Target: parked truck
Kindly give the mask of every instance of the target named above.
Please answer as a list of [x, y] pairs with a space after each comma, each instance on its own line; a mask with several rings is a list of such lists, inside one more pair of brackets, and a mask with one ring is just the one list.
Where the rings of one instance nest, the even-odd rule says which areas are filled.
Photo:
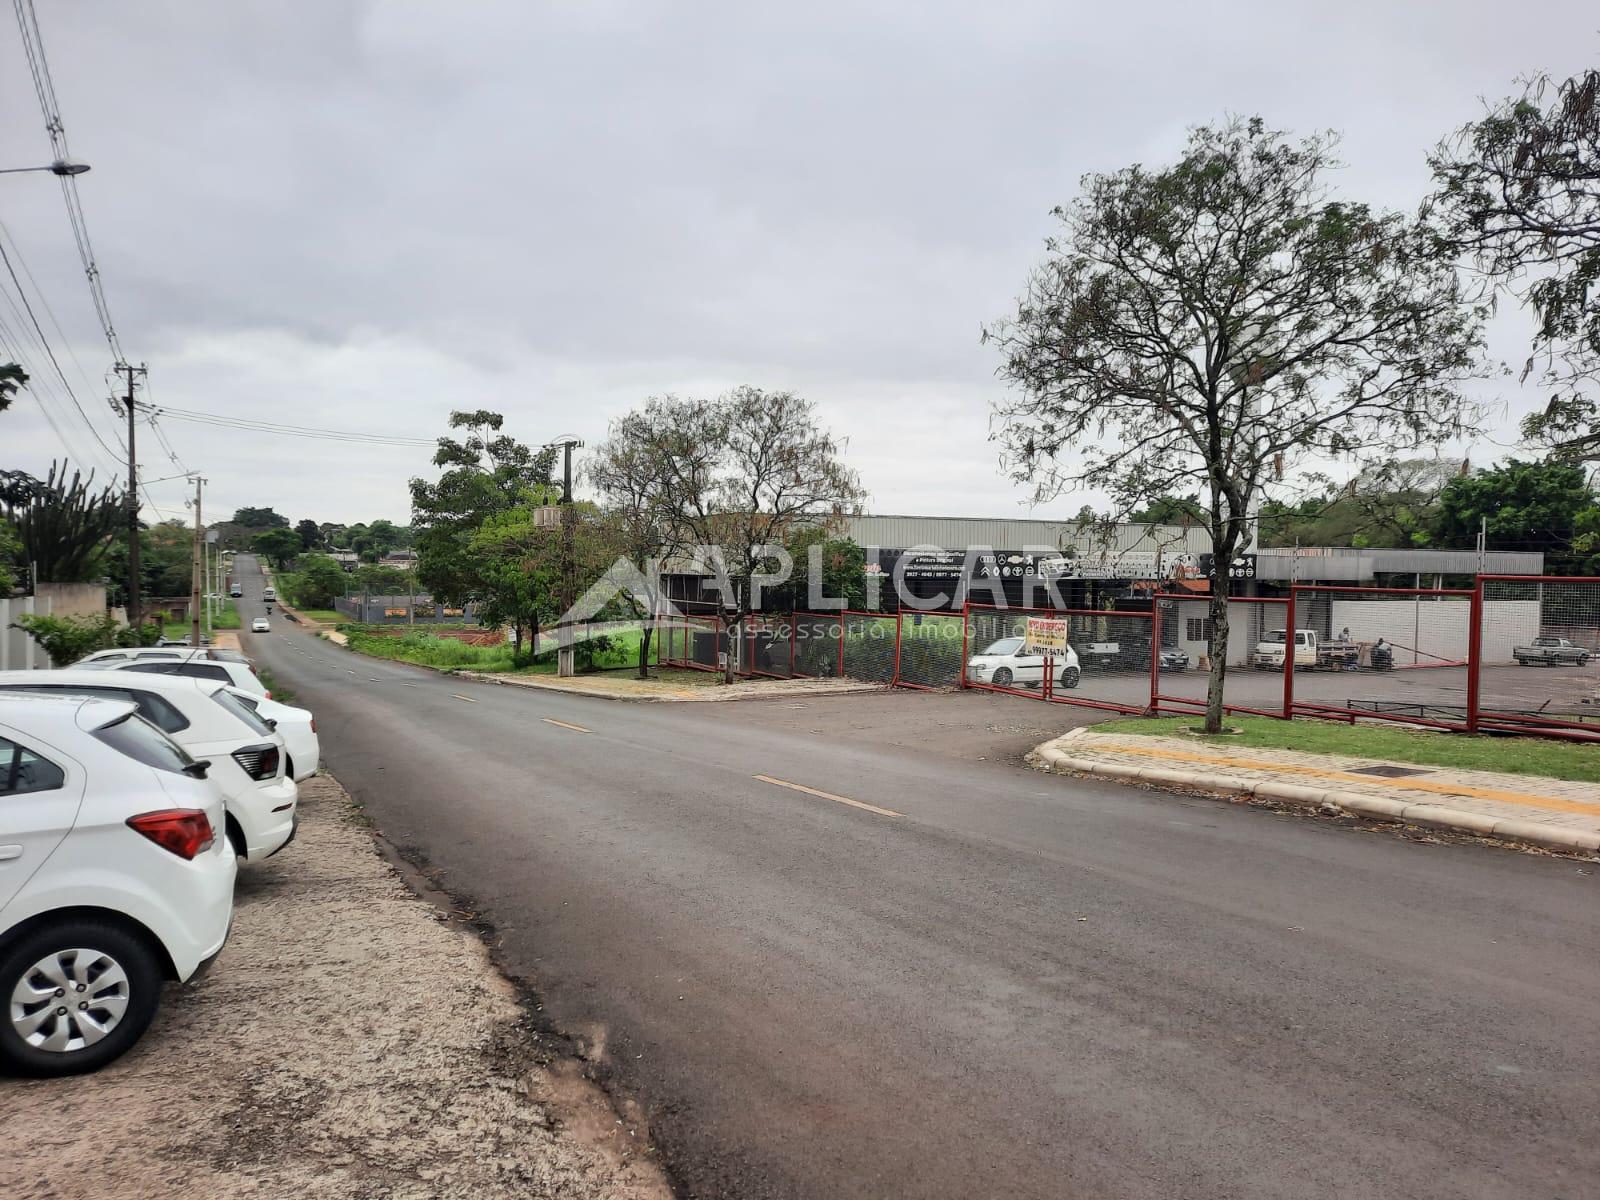
[[1553, 666], [1565, 664], [1584, 666], [1600, 652], [1577, 645], [1565, 638], [1550, 636], [1535, 637], [1530, 644], [1513, 647], [1513, 655], [1519, 665], [1534, 665]]
[[[1354, 667], [1358, 665], [1360, 650], [1356, 644], [1346, 641], [1324, 640], [1313, 630], [1300, 629], [1294, 631], [1294, 667], [1298, 669]], [[1266, 633], [1249, 658], [1251, 665], [1262, 670], [1283, 670], [1288, 649], [1288, 635], [1286, 630], [1274, 630]]]

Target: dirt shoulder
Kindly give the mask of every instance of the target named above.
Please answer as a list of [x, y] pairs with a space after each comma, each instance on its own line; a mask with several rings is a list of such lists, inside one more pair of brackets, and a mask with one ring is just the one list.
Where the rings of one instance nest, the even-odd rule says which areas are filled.
[[302, 786], [302, 823], [297, 841], [269, 861], [241, 870], [231, 940], [209, 976], [187, 987], [169, 987], [156, 1022], [133, 1052], [96, 1075], [53, 1081], [0, 1079], [0, 1127], [15, 1133], [0, 1160], [0, 1194], [14, 1200], [265, 1196], [328, 1197], [552, 1197], [665, 1200], [670, 1194], [647, 1146], [647, 1130], [618, 1118], [601, 1094], [535, 1025], [476, 937], [413, 891], [381, 856], [338, 783], [320, 776]]

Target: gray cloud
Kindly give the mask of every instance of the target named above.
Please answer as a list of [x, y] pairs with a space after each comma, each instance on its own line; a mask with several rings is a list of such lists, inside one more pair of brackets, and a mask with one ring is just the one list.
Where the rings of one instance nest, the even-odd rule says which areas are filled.
[[[1046, 3], [759, 6], [741, 4], [144, 3], [78, 2], [39, 10], [74, 151], [95, 164], [80, 185], [125, 349], [150, 363], [155, 399], [177, 406], [318, 425], [434, 436], [451, 407], [500, 407], [522, 437], [601, 436], [606, 421], [649, 392], [712, 389], [743, 381], [804, 391], [849, 441], [878, 511], [1017, 513], [1025, 491], [1000, 478], [986, 436], [994, 359], [976, 340], [981, 324], [1004, 313], [1081, 174], [1170, 156], [1190, 123], [1253, 111], [1286, 128], [1343, 130], [1347, 194], [1409, 209], [1426, 189], [1425, 149], [1524, 72], [1570, 72], [1594, 57], [1592, 14], [1580, 3], [1528, 4], [1514, 23], [1480, 0], [1456, 5], [1150, 5], [1108, 9]], [[168, 432], [187, 462], [208, 472], [218, 506], [265, 502], [295, 516], [348, 519], [406, 515], [405, 478], [426, 469], [426, 453], [239, 434], [171, 422]], [[105, 363], [54, 187], [46, 177], [0, 176], [0, 210], [70, 336], [85, 400], [99, 400]], [[40, 162], [48, 150], [14, 37], [0, 79], [0, 163]], [[4, 418], [5, 460], [35, 468], [60, 448], [30, 402]], [[1535, 395], [1494, 382], [1502, 441]], [[1522, 327], [1512, 319], [1497, 328], [1496, 351], [1517, 358]], [[181, 485], [152, 489], [172, 509]], [[168, 474], [152, 441], [149, 474]]]

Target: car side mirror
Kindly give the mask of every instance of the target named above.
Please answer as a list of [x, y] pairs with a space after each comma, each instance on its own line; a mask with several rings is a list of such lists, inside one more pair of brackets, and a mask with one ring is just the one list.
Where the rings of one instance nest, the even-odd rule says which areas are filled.
[[278, 723], [276, 719], [272, 718], [263, 718], [264, 722], [269, 726], [269, 728], [275, 731], [278, 727]]
[[199, 760], [190, 763], [183, 768], [183, 773], [197, 779], [205, 779], [211, 764], [210, 760]]

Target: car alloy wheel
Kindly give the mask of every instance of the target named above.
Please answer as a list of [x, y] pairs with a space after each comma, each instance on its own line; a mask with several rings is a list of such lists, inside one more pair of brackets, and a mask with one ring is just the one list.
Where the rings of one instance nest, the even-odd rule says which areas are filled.
[[1066, 667], [1061, 676], [1061, 681], [1064, 687], [1071, 689], [1077, 688], [1081, 679], [1081, 672], [1079, 668], [1075, 667]]
[[1003, 687], [1011, 685], [1013, 677], [1012, 671], [1008, 668], [1001, 667], [995, 671], [992, 677], [992, 681], [994, 685]]
[[161, 973], [153, 952], [140, 940], [120, 927], [91, 920], [75, 920], [45, 927], [16, 941], [0, 959], [0, 1003], [4, 1003], [4, 1020], [0, 1022], [0, 1059], [34, 1075], [61, 1075], [96, 1069], [122, 1054], [139, 1038], [157, 1010]]

